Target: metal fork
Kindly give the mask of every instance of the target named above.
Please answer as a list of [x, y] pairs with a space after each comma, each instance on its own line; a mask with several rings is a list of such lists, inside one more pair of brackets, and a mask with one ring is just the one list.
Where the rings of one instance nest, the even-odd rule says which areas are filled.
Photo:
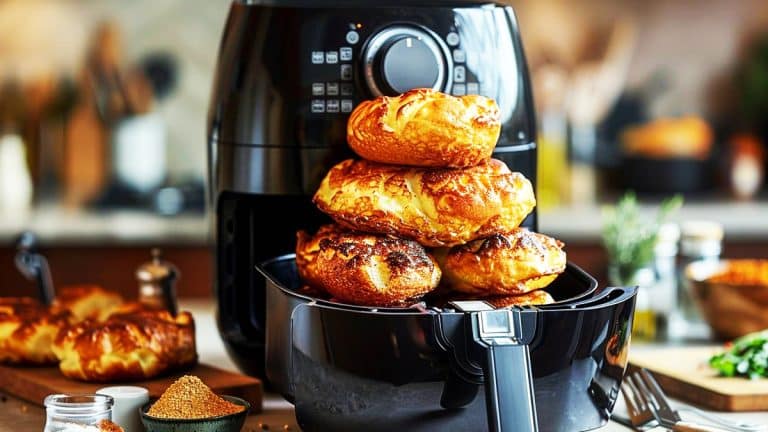
[[628, 374], [624, 379], [621, 385], [621, 391], [624, 397], [626, 408], [632, 424], [638, 430], [644, 430], [651, 427], [655, 427], [658, 423], [652, 411], [646, 402], [645, 398], [640, 397], [634, 386], [634, 383], [631, 384], [632, 376]]
[[723, 425], [719, 428], [708, 425], [683, 421], [675, 410], [671, 408], [659, 386], [646, 370], [642, 370], [626, 376], [622, 388], [630, 415], [634, 422], [641, 424], [648, 421], [649, 415], [657, 421], [662, 427], [681, 432], [721, 432], [725, 431], [736, 432], [743, 432], [745, 430], [731, 425]]
[[[727, 420], [694, 408], [689, 408], [688, 410], [711, 422], [727, 428], [745, 432], [751, 432], [766, 431], [765, 425], [732, 422]], [[679, 417], [679, 411], [672, 410], [667, 401], [666, 396], [656, 380], [650, 372], [645, 369], [641, 369], [640, 375], [648, 388], [651, 392], [658, 403]]]

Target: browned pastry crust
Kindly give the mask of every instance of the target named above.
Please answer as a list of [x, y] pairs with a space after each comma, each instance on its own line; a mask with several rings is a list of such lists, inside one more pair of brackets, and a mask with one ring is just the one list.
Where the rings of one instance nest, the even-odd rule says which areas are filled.
[[123, 299], [118, 293], [106, 290], [100, 286], [94, 285], [78, 285], [64, 287], [58, 290], [52, 306], [54, 310], [66, 310], [72, 313], [76, 320], [81, 321], [87, 319], [94, 319], [103, 321], [121, 305], [123, 304]]
[[121, 314], [113, 314], [105, 321], [87, 320], [68, 328], [57, 336], [52, 349], [60, 361], [59, 368], [66, 377], [95, 382], [137, 380], [150, 378], [170, 370], [181, 368], [195, 363], [197, 359], [194, 324], [191, 314], [182, 311], [175, 318], [168, 311], [151, 311], [150, 310]]
[[490, 159], [476, 166], [462, 169], [400, 167], [361, 160], [350, 160], [337, 164], [326, 175], [314, 197], [315, 204], [340, 224], [362, 231], [398, 236], [414, 240], [427, 247], [454, 246], [498, 232], [507, 232], [518, 226], [535, 205], [534, 193], [530, 182], [521, 173], [513, 173], [502, 161]]
[[394, 97], [381, 97], [363, 102], [357, 106], [350, 116], [347, 127], [347, 139], [351, 148], [362, 158], [387, 164], [433, 167], [467, 167], [475, 165], [490, 157], [498, 139], [501, 129], [499, 108], [494, 100], [478, 95], [456, 97], [429, 89], [415, 89]]
[[72, 315], [66, 312], [53, 313], [48, 308], [31, 298], [0, 298], [0, 363], [19, 364], [32, 364], [39, 365], [55, 363], [57, 359], [51, 348], [54, 338], [60, 330], [68, 325]]
[[324, 225], [313, 237], [302, 230], [297, 233], [296, 261], [300, 276], [306, 283], [326, 291], [335, 299], [341, 302], [369, 306], [390, 306], [401, 305], [421, 296], [437, 287], [441, 273], [433, 257], [426, 252], [424, 248], [415, 242], [398, 238], [349, 231], [335, 225]]
[[498, 296], [485, 299], [486, 302], [498, 309], [514, 306], [535, 305], [541, 305], [554, 303], [553, 297], [547, 292], [543, 290], [534, 290], [524, 294], [516, 295]]
[[474, 241], [464, 245], [454, 247], [449, 250], [445, 249], [436, 250], [435, 255], [443, 272], [443, 284], [456, 291], [484, 296], [493, 295], [517, 295], [548, 286], [566, 267], [566, 254], [563, 248], [563, 243], [551, 237], [519, 227], [508, 234], [495, 234], [487, 238]]

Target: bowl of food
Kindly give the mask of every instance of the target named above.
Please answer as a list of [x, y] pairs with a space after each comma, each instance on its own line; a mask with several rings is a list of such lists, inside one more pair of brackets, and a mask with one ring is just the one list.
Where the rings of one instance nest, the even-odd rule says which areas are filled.
[[768, 328], [768, 259], [739, 259], [714, 262], [699, 261], [689, 264], [685, 270], [691, 294], [703, 316], [711, 327], [716, 337], [723, 339], [731, 339]]
[[250, 408], [250, 404], [241, 398], [225, 395], [221, 396], [217, 395], [197, 377], [191, 376], [183, 376], [171, 385], [159, 399], [148, 402], [140, 409], [141, 419], [147, 432], [237, 432], [241, 430], [244, 424]]

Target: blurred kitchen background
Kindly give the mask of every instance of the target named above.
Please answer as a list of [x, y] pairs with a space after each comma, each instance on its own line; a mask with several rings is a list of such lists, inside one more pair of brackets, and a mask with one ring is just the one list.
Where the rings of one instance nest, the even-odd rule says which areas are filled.
[[[55, 284], [92, 282], [130, 294], [135, 292], [134, 268], [149, 257], [149, 247], [159, 247], [183, 272], [177, 288], [181, 296], [210, 296], [212, 263], [205, 209], [205, 117], [217, 49], [229, 2], [225, 0], [18, 0], [0, 0], [0, 292], [12, 296], [32, 289], [13, 266], [14, 240], [23, 229], [34, 230], [49, 260]], [[729, 257], [768, 257], [768, 190], [765, 179], [768, 132], [768, 10], [764, 0], [514, 0], [534, 82], [539, 123], [539, 187], [540, 229], [565, 241], [570, 259], [607, 282], [611, 260], [602, 241], [603, 205], [612, 204], [628, 189], [637, 192], [640, 215], [653, 215], [663, 199], [680, 192], [685, 204], [670, 219], [681, 224], [702, 220], [714, 223], [714, 229], [704, 233], [719, 244], [718, 254]], [[671, 233], [676, 248], [680, 233]]]

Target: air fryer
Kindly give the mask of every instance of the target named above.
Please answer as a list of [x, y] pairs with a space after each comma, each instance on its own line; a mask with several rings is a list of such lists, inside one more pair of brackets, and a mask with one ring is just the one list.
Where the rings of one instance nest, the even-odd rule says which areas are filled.
[[483, 301], [461, 301], [438, 307], [422, 302], [406, 308], [372, 308], [339, 303], [303, 296], [293, 254], [265, 261], [259, 267], [267, 279], [267, 374], [278, 391], [295, 404], [297, 421], [303, 431], [436, 431], [584, 431], [601, 427], [610, 419], [626, 365], [636, 288], [609, 288], [597, 290], [595, 280], [572, 264], [547, 288], [556, 300], [555, 304], [495, 310]]
[[[215, 288], [218, 307], [218, 326], [228, 352], [242, 371], [264, 378], [265, 340], [265, 281], [253, 265], [269, 258], [293, 252], [297, 229], [313, 230], [328, 220], [309, 201], [323, 176], [335, 163], [353, 156], [346, 143], [346, 124], [350, 111], [361, 101], [380, 95], [392, 95], [417, 87], [429, 87], [456, 95], [478, 93], [497, 100], [502, 116], [502, 129], [494, 155], [536, 184], [535, 118], [526, 64], [512, 8], [484, 2], [462, 1], [402, 1], [369, 2], [344, 0], [290, 1], [250, 1], [233, 1], [221, 42], [208, 117], [209, 203], [215, 214]], [[522, 225], [536, 230], [535, 211]]]

